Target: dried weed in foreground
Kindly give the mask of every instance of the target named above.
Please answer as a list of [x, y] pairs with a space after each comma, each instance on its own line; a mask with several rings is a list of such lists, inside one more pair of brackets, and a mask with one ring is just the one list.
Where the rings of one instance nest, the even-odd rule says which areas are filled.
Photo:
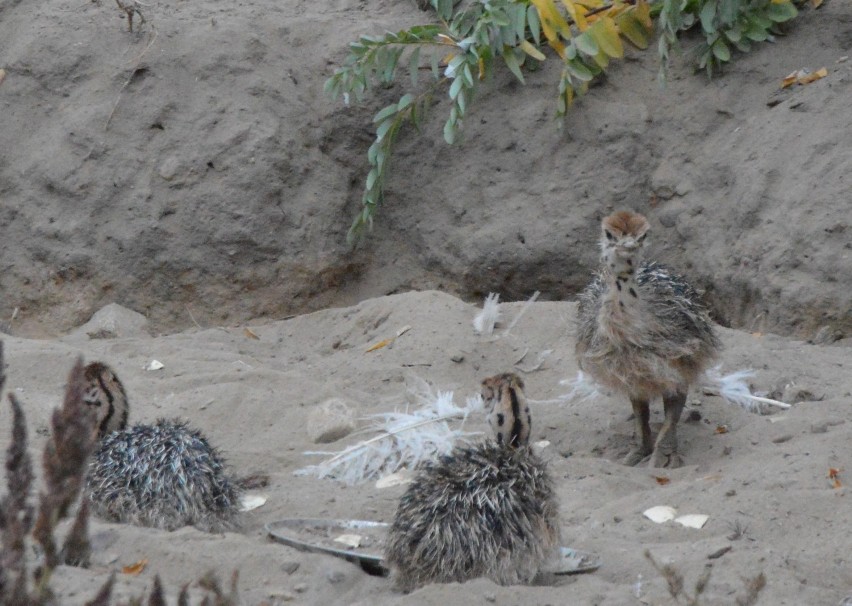
[[[660, 564], [653, 557], [649, 550], [645, 550], [644, 555], [661, 576], [665, 579], [670, 596], [679, 604], [683, 603], [687, 606], [702, 606], [701, 596], [707, 588], [712, 572], [712, 565], [708, 563], [696, 582], [692, 596], [685, 589], [684, 576], [673, 564]], [[740, 606], [754, 606], [757, 602], [760, 593], [766, 585], [766, 578], [763, 572], [751, 578], [743, 578], [745, 592], [735, 598], [735, 605]]]
[[51, 423], [51, 437], [45, 446], [43, 461], [46, 491], [41, 493], [39, 512], [32, 535], [41, 545], [44, 552], [44, 565], [37, 575], [48, 574], [63, 561], [59, 558], [62, 553], [69, 554], [76, 560], [87, 561], [89, 550], [86, 520], [77, 519], [63, 546], [62, 551], [58, 553], [53, 534], [59, 520], [67, 517], [69, 509], [80, 495], [87, 463], [95, 442], [95, 423], [93, 413], [84, 401], [85, 382], [82, 359], [80, 357], [70, 373], [62, 406], [53, 412]]
[[[38, 515], [34, 524], [34, 509], [28, 502], [33, 477], [32, 462], [28, 453], [26, 419], [21, 404], [13, 394], [9, 394], [12, 416], [12, 435], [5, 462], [7, 493], [0, 501], [0, 604], [20, 606], [54, 606], [60, 603], [50, 587], [51, 574], [58, 564], [87, 566], [91, 550], [88, 534], [89, 505], [86, 499], [81, 500], [71, 528], [59, 550], [54, 533], [58, 521], [67, 517], [72, 506], [80, 496], [89, 457], [94, 447], [96, 436], [94, 419], [83, 399], [85, 384], [82, 359], [78, 359], [70, 374], [62, 407], [54, 411], [51, 423], [52, 431], [43, 454], [45, 489], [40, 495]], [[206, 594], [201, 603], [211, 606], [236, 606], [239, 602], [237, 587], [237, 572], [233, 574], [230, 592], [226, 596], [221, 590], [216, 576], [211, 572], [198, 582]], [[157, 575], [146, 603], [141, 596], [119, 603], [158, 606], [167, 605], [161, 582]], [[115, 577], [114, 572], [86, 606], [110, 606]], [[27, 556], [34, 540], [41, 548], [42, 560], [31, 576], [28, 571]], [[5, 382], [3, 344], [0, 340], [0, 394]], [[188, 585], [184, 585], [178, 596], [178, 606], [189, 605]]]

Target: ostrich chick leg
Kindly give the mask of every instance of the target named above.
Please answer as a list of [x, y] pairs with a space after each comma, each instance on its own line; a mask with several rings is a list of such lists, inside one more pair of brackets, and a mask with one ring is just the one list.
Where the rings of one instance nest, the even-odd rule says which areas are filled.
[[636, 443], [623, 460], [625, 465], [635, 466], [653, 451], [653, 444], [649, 421], [650, 416], [648, 399], [631, 398], [631, 402], [634, 414], [635, 424], [635, 434], [634, 439]]
[[686, 392], [670, 394], [663, 395], [665, 418], [664, 423], [658, 435], [652, 456], [649, 463], [650, 467], [662, 467], [675, 468], [683, 466], [683, 461], [677, 450], [677, 436], [676, 429], [687, 398]]

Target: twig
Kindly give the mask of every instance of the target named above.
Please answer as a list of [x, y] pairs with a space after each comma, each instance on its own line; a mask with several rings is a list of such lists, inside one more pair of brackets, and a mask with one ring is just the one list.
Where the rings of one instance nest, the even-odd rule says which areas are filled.
[[203, 328], [196, 320], [190, 308], [187, 305], [187, 311], [192, 321], [196, 326], [198, 328], [202, 330], [203, 330]]
[[513, 327], [514, 327], [529, 308], [537, 299], [541, 293], [539, 291], [535, 291], [533, 295], [526, 301], [524, 305], [520, 311], [511, 322], [501, 336], [503, 337], [508, 336]]
[[116, 0], [118, 7], [125, 12], [128, 20], [129, 32], [133, 33], [133, 16], [138, 14], [143, 25], [146, 21], [146, 20], [143, 14], [138, 7], [141, 6], [147, 6], [136, 0], [130, 0], [130, 3], [126, 4], [123, 0]]
[[135, 65], [129, 76], [120, 89], [115, 102], [106, 122], [104, 128], [105, 132], [107, 130], [120, 102], [124, 89], [129, 85], [137, 71], [142, 58], [152, 45], [158, 36], [158, 32], [156, 28], [152, 26], [153, 31], [154, 33], [150, 41], [146, 47], [138, 57]]

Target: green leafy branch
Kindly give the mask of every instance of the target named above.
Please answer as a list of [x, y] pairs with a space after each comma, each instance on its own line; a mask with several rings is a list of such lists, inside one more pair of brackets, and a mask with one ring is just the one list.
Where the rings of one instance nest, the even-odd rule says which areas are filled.
[[[623, 58], [625, 40], [641, 50], [648, 47], [654, 32], [654, 16], [659, 26], [658, 49], [663, 77], [682, 32], [700, 24], [705, 39], [697, 46], [698, 65], [710, 74], [731, 59], [731, 47], [746, 52], [753, 42], [771, 40], [777, 24], [793, 18], [798, 13], [791, 0], [475, 0], [465, 8], [457, 9], [455, 0], [430, 0], [441, 22], [377, 36], [364, 36], [351, 44], [345, 61], [325, 83], [325, 92], [348, 103], [353, 95], [359, 102], [374, 85], [388, 86], [396, 82], [400, 66], [406, 64], [413, 88], [421, 92], [403, 94], [399, 100], [381, 109], [374, 117], [376, 136], [368, 151], [369, 170], [362, 199], [363, 204], [346, 237], [353, 244], [370, 228], [382, 199], [389, 163], [397, 137], [407, 123], [419, 130], [434, 95], [446, 87], [451, 106], [442, 133], [448, 145], [457, 142], [468, 111], [481, 82], [491, 78], [499, 66], [505, 66], [521, 83], [525, 83], [524, 71], [534, 70], [551, 55], [563, 65], [557, 87], [556, 117], [563, 118], [576, 96], [586, 93], [589, 83], [607, 68], [611, 60]], [[424, 89], [419, 83], [419, 74], [428, 55], [432, 80]]]
[[680, 33], [699, 24], [705, 39], [693, 50], [697, 56], [697, 65], [710, 76], [725, 63], [730, 61], [732, 47], [744, 53], [750, 51], [753, 43], [774, 40], [778, 24], [789, 21], [799, 13], [791, 0], [660, 0], [659, 25], [660, 29], [659, 52], [661, 63], [661, 78], [664, 78], [670, 59], [670, 51], [677, 46]]

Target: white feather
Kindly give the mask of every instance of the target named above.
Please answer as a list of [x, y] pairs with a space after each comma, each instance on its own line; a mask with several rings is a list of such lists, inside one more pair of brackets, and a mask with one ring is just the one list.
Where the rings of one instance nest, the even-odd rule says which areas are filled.
[[561, 401], [565, 402], [584, 401], [601, 396], [600, 387], [591, 377], [582, 371], [579, 371], [574, 379], [567, 379], [560, 381], [560, 384], [565, 385], [570, 387], [570, 392], [559, 397]]
[[749, 412], [762, 414], [766, 406], [774, 406], [782, 408], [791, 408], [789, 404], [768, 398], [757, 396], [752, 393], [746, 379], [754, 376], [754, 371], [747, 369], [734, 372], [727, 375], [721, 375], [721, 365], [705, 371], [705, 377], [706, 383], [703, 387], [704, 392], [713, 395], [718, 395], [730, 403], [738, 405]]
[[531, 306], [537, 299], [541, 293], [539, 291], [535, 291], [531, 297], [525, 302], [521, 309], [506, 329], [503, 336], [507, 336], [521, 318], [528, 310]]
[[476, 315], [473, 321], [474, 330], [479, 334], [485, 334], [489, 335], [493, 334], [495, 326], [500, 319], [499, 302], [499, 294], [495, 293], [489, 293], [484, 302], [482, 310]]
[[471, 412], [482, 410], [483, 402], [479, 395], [467, 399], [463, 407], [454, 405], [452, 392], [433, 392], [426, 382], [422, 382], [420, 389], [411, 393], [424, 405], [413, 412], [397, 411], [372, 415], [366, 418], [374, 422], [373, 426], [363, 432], [375, 432], [375, 436], [350, 446], [340, 452], [304, 452], [308, 455], [333, 455], [320, 463], [297, 470], [296, 475], [313, 475], [320, 478], [332, 478], [351, 485], [379, 478], [406, 468], [411, 469], [424, 462], [450, 452], [460, 438], [477, 435], [471, 432], [450, 428], [449, 421], [456, 420], [464, 421]]

